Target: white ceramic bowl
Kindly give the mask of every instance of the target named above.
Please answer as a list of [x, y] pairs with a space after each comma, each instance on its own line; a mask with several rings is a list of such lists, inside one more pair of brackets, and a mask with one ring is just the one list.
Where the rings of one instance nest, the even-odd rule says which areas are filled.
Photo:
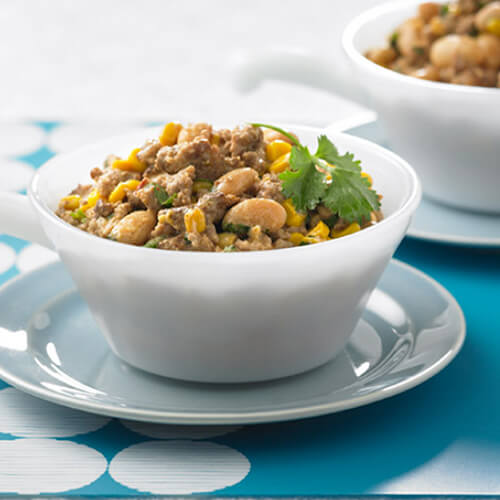
[[375, 110], [393, 149], [415, 166], [422, 181], [424, 193], [433, 199], [464, 209], [492, 212], [500, 212], [500, 197], [498, 189], [500, 182], [500, 88], [486, 88], [431, 82], [400, 74], [377, 65], [364, 57], [366, 49], [385, 46], [388, 36], [403, 20], [416, 15], [417, 7], [424, 0], [412, 0], [388, 3], [366, 11], [348, 24], [342, 35], [342, 45], [350, 64], [350, 71], [346, 72], [340, 60], [321, 60], [307, 53], [274, 50], [248, 54], [238, 61], [235, 83], [242, 89], [249, 90], [264, 78], [277, 78], [293, 80], [326, 89], [369, 106]]
[[[88, 234], [62, 221], [53, 212], [61, 198], [79, 182], [89, 182], [88, 171], [110, 153], [124, 155], [146, 139], [158, 135], [160, 130], [149, 129], [105, 141], [52, 159], [37, 171], [29, 189], [29, 200], [20, 195], [0, 194], [0, 231], [36, 241], [56, 249], [115, 354], [134, 366], [153, 373], [181, 379], [209, 382], [244, 382], [264, 380], [296, 374], [316, 367], [330, 360], [343, 348], [361, 315], [369, 296], [406, 231], [422, 194], [418, 178], [409, 165], [393, 153], [362, 139], [340, 134], [331, 137], [341, 151], [349, 150], [363, 161], [364, 169], [372, 175], [377, 190], [384, 195], [382, 208], [386, 216], [385, 220], [356, 234], [321, 244], [280, 250], [234, 253], [199, 253], [150, 249], [117, 243]], [[290, 126], [304, 143], [313, 145], [321, 130]]]

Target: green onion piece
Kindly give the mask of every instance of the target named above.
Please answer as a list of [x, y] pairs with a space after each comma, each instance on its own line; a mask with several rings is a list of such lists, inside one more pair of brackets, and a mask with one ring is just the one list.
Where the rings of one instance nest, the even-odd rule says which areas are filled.
[[77, 220], [80, 222], [84, 222], [86, 219], [87, 218], [84, 211], [80, 208], [75, 211], [70, 213], [71, 217], [73, 217], [73, 219]]
[[147, 248], [157, 248], [159, 243], [165, 238], [163, 237], [156, 237], [151, 239], [147, 242], [143, 246]]
[[247, 236], [250, 229], [250, 227], [246, 225], [240, 224], [235, 224], [230, 223], [223, 225], [223, 231], [228, 232], [236, 234], [239, 238], [243, 238]]

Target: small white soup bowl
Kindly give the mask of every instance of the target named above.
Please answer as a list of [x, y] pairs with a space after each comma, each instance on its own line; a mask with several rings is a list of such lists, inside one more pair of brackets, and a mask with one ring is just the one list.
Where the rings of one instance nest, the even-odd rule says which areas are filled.
[[[234, 253], [201, 253], [152, 249], [122, 244], [94, 236], [69, 225], [54, 214], [58, 201], [79, 182], [89, 183], [89, 169], [101, 163], [109, 153], [124, 155], [147, 139], [159, 135], [160, 129], [146, 129], [83, 148], [75, 152], [54, 157], [38, 170], [29, 188], [28, 197], [5, 193], [0, 195], [0, 230], [56, 249], [114, 353], [131, 365], [156, 374], [187, 380], [209, 382], [251, 382], [293, 375], [316, 367], [330, 360], [343, 348], [356, 325], [371, 293], [408, 227], [421, 196], [420, 183], [412, 168], [398, 156], [368, 141], [342, 134], [330, 136], [340, 150], [353, 152], [373, 178], [376, 188], [383, 196], [384, 221], [350, 236], [305, 247], [276, 250]], [[313, 146], [321, 129], [289, 126], [304, 143]]]
[[427, 81], [397, 73], [373, 63], [364, 56], [367, 49], [386, 46], [388, 36], [406, 19], [417, 15], [417, 7], [423, 0], [404, 0], [385, 4], [366, 11], [350, 22], [344, 30], [341, 43], [351, 67], [346, 73], [342, 60], [324, 60], [306, 52], [272, 50], [247, 54], [239, 59], [235, 74], [235, 84], [242, 90], [250, 90], [262, 80], [268, 78], [287, 79], [318, 87], [354, 100], [375, 110], [392, 148], [415, 167], [422, 181], [424, 194], [438, 201], [463, 209], [500, 213], [500, 89], [476, 87]]

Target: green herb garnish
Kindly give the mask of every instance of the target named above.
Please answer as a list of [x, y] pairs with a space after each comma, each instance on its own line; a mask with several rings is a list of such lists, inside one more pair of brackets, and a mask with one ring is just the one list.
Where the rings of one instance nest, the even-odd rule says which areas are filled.
[[420, 55], [424, 55], [425, 53], [425, 49], [422, 47], [415, 46], [411, 49], [417, 54]]
[[151, 239], [143, 245], [144, 247], [149, 248], [157, 248], [159, 243], [165, 238], [161, 236], [160, 237], [156, 237]]
[[448, 14], [449, 10], [449, 5], [447, 4], [443, 4], [440, 9], [440, 16], [444, 17], [445, 16]]
[[191, 245], [192, 243], [190, 239], [188, 237], [186, 233], [184, 235], [184, 241], [187, 245]]
[[80, 222], [84, 222], [86, 219], [87, 218], [85, 212], [80, 208], [70, 213], [71, 217], [73, 217], [73, 219], [77, 220]]
[[395, 51], [399, 52], [399, 50], [397, 44], [399, 36], [399, 34], [396, 30], [390, 37], [389, 42], [390, 40], [390, 45]]
[[312, 155], [307, 147], [300, 144], [294, 137], [277, 127], [254, 123], [253, 126], [265, 127], [278, 131], [292, 140], [293, 144], [289, 162], [290, 168], [278, 176], [282, 181], [282, 191], [287, 198], [291, 198], [297, 211], [306, 211], [315, 209], [318, 204], [322, 203], [335, 214], [337, 214], [349, 223], [356, 221], [360, 223], [370, 219], [371, 212], [380, 209], [379, 195], [372, 189], [368, 180], [361, 175], [360, 160], [354, 160], [354, 156], [349, 153], [340, 155], [334, 144], [324, 135], [318, 136], [318, 147], [316, 153]]
[[177, 197], [177, 192], [169, 196], [165, 189], [160, 185], [156, 183], [153, 183], [154, 189], [154, 194], [156, 199], [161, 206], [165, 208], [171, 208], [176, 197]]
[[250, 229], [250, 227], [246, 225], [240, 224], [235, 224], [229, 223], [223, 225], [223, 231], [228, 232], [236, 234], [239, 238], [243, 238], [247, 236]]
[[237, 251], [237, 247], [236, 249], [235, 245], [230, 245], [225, 247], [224, 247], [223, 251], [226, 252], [233, 252]]
[[475, 25], [472, 25], [468, 32], [468, 34], [472, 37], [477, 37], [479, 35], [479, 31], [476, 27]]

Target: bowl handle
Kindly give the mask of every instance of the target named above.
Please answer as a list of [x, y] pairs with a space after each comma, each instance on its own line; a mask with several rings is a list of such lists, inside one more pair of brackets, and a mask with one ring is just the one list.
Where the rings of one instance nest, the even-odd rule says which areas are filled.
[[39, 244], [53, 250], [53, 245], [42, 230], [38, 217], [27, 196], [15, 193], [4, 192], [0, 192], [0, 233], [3, 233]]
[[288, 49], [276, 49], [261, 51], [253, 51], [235, 55], [232, 62], [232, 79], [234, 87], [241, 92], [249, 92], [257, 88], [262, 81], [275, 79], [295, 82], [307, 85], [336, 94], [340, 96], [366, 106], [366, 98], [358, 83], [344, 63], [339, 61], [326, 61], [308, 52]]

